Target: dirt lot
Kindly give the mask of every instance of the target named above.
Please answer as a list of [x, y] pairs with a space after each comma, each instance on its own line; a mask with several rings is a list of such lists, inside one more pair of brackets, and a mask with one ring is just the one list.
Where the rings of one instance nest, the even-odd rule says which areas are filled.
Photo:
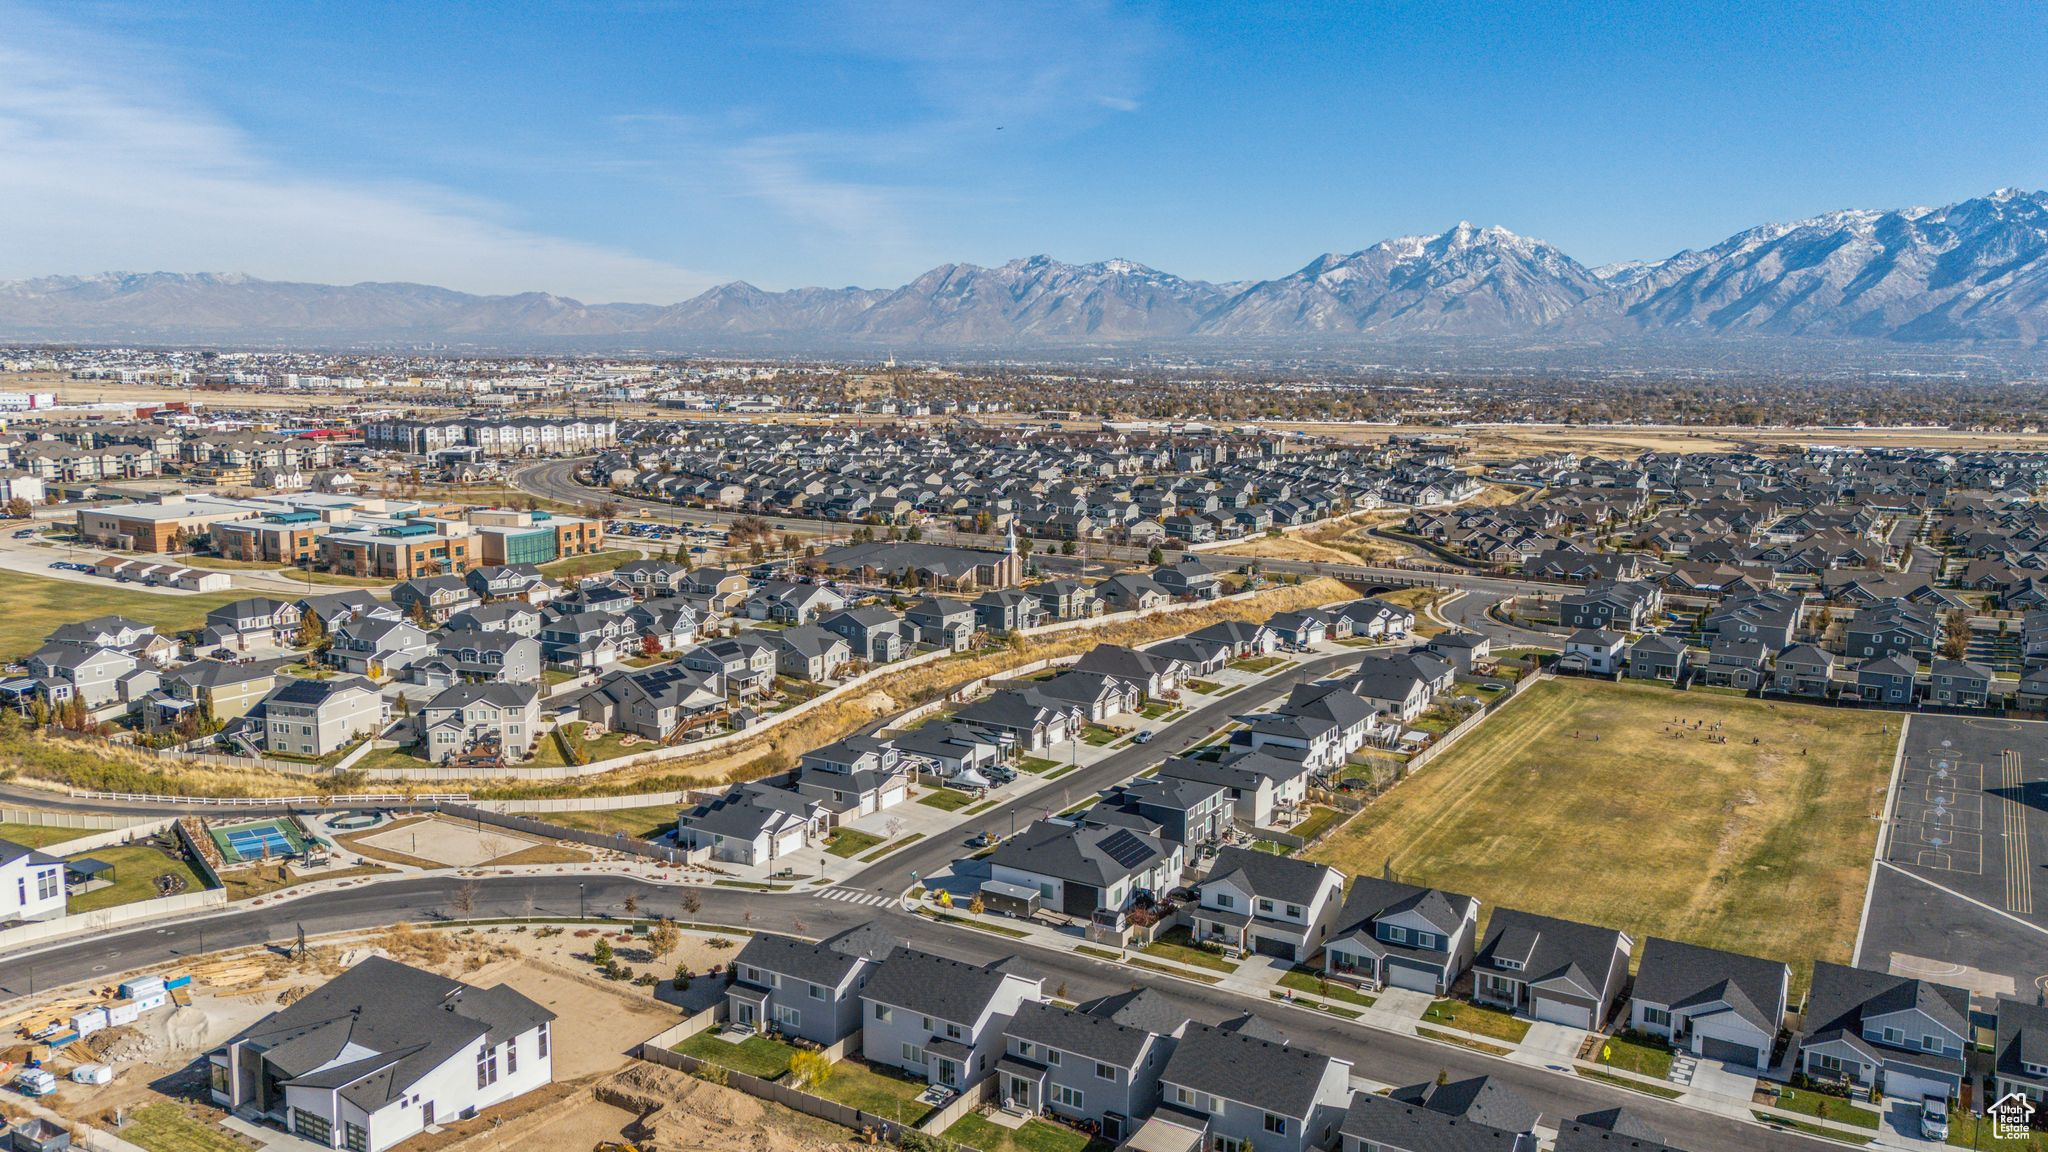
[[402, 819], [363, 833], [345, 834], [336, 838], [345, 847], [369, 859], [424, 868], [468, 868], [490, 863], [519, 864], [580, 862], [590, 859], [590, 853], [491, 825], [476, 825], [436, 816]]
[[[716, 982], [699, 978], [686, 992], [605, 981], [596, 976], [589, 956], [597, 934], [556, 929], [543, 936], [539, 927], [431, 931], [401, 925], [379, 933], [313, 940], [307, 956], [297, 960], [256, 948], [220, 954], [193, 965], [193, 1005], [149, 1013], [135, 1026], [109, 1030], [91, 1037], [92, 1051], [69, 1050], [50, 1065], [61, 1076], [86, 1058], [109, 1062], [118, 1069], [114, 1083], [97, 1089], [64, 1082], [47, 1104], [70, 1118], [98, 1124], [117, 1110], [128, 1112], [167, 1101], [178, 1102], [193, 1120], [208, 1126], [220, 1117], [204, 1101], [203, 1053], [373, 953], [385, 955], [481, 986], [507, 984], [556, 1012], [554, 1056], [557, 1088], [496, 1114], [508, 1124], [533, 1112], [553, 1113], [588, 1102], [591, 1083], [628, 1065], [632, 1047], [683, 1018], [673, 999], [698, 1008], [719, 994]], [[730, 960], [740, 941], [729, 938], [718, 948], [709, 934], [685, 933], [679, 950], [656, 963], [639, 940], [622, 934], [611, 938], [621, 963], [669, 973], [681, 962], [700, 972]], [[62, 1019], [109, 994], [116, 976], [108, 975], [108, 986], [74, 990], [0, 1018], [11, 1039], [5, 1058], [19, 1060], [27, 1054], [19, 1030]], [[490, 1118], [432, 1141], [435, 1150], [490, 1128]], [[617, 1122], [592, 1140], [618, 1136]]]

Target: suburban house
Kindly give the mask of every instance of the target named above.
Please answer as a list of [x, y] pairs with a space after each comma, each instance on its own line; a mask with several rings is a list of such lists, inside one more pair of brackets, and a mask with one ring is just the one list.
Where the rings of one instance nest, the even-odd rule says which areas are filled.
[[1240, 718], [1245, 725], [1250, 747], [1256, 751], [1273, 750], [1275, 755], [1299, 760], [1316, 773], [1328, 772], [1343, 765], [1347, 754], [1341, 743], [1342, 730], [1335, 722], [1318, 716], [1275, 713], [1254, 713]]
[[1931, 608], [1899, 599], [1891, 599], [1858, 611], [1844, 627], [1843, 654], [1850, 659], [1863, 660], [1898, 655], [1911, 657], [1931, 655], [1941, 632], [1935, 612]]
[[1197, 906], [1191, 910], [1193, 935], [1199, 940], [1212, 940], [1238, 952], [1273, 955], [1304, 964], [1323, 948], [1337, 919], [1344, 893], [1343, 875], [1330, 866], [1239, 847], [1227, 847], [1220, 850], [1207, 876], [1199, 882]]
[[1069, 916], [1089, 918], [1098, 912], [1119, 913], [1129, 908], [1141, 892], [1162, 895], [1177, 884], [1184, 866], [1184, 845], [1126, 827], [1074, 826], [1062, 820], [1040, 820], [1007, 839], [987, 858], [992, 882], [1036, 889], [1047, 908]]
[[1690, 650], [1684, 642], [1676, 637], [1660, 633], [1654, 633], [1643, 637], [1629, 648], [1626, 675], [1631, 678], [1656, 680], [1675, 683], [1683, 678], [1690, 658]]
[[382, 729], [388, 708], [375, 684], [358, 676], [325, 680], [289, 678], [281, 682], [260, 702], [265, 748], [272, 753], [319, 758], [342, 748], [355, 739], [370, 737]]
[[1191, 1021], [1185, 1026], [1161, 1075], [1162, 1106], [1155, 1119], [1196, 1132], [1204, 1152], [1299, 1152], [1333, 1148], [1350, 1095], [1351, 1062], [1286, 1042], [1270, 1024], [1249, 1017], [1237, 1027], [1218, 1027]]
[[1019, 1005], [1005, 1028], [1005, 1048], [997, 1066], [1000, 1107], [1028, 1116], [1049, 1112], [1075, 1122], [1095, 1122], [1107, 1140], [1124, 1140], [1158, 1104], [1160, 1078], [1177, 1038], [1075, 1009], [1032, 999]]
[[215, 608], [207, 613], [201, 635], [203, 646], [219, 646], [235, 651], [245, 651], [252, 647], [281, 647], [289, 645], [296, 636], [302, 613], [297, 604], [261, 597], [238, 600]]
[[1864, 660], [1856, 669], [1856, 693], [1865, 702], [1909, 707], [1917, 698], [1918, 665], [1910, 655], [1901, 653]]
[[1224, 591], [1220, 572], [1200, 556], [1186, 553], [1172, 564], [1159, 566], [1151, 574], [1152, 581], [1170, 596], [1187, 599], [1209, 600], [1218, 598]]
[[790, 780], [790, 786], [803, 795], [820, 800], [841, 820], [857, 819], [904, 802], [909, 791], [909, 775], [902, 765], [902, 758], [891, 742], [864, 736], [854, 736], [804, 754]]
[[1339, 639], [1332, 630], [1330, 614], [1316, 609], [1278, 613], [1267, 621], [1267, 626], [1281, 643], [1301, 647], [1307, 647], [1332, 639]]
[[1042, 978], [1025, 974], [1030, 966], [1011, 956], [980, 965], [898, 946], [877, 966], [861, 996], [865, 1004], [862, 1055], [871, 1063], [892, 1067], [957, 1091], [965, 1089], [992, 1073], [1004, 1049], [1004, 1030], [1024, 1002], [1043, 999]]
[[438, 765], [458, 755], [483, 751], [494, 752], [508, 761], [524, 759], [540, 734], [540, 694], [537, 686], [494, 683], [480, 683], [452, 686], [434, 696], [419, 712], [416, 723], [421, 734], [424, 757]]
[[12, 841], [0, 840], [0, 923], [48, 920], [63, 917], [67, 911], [64, 861]]
[[1587, 590], [1567, 594], [1560, 598], [1559, 621], [1562, 626], [1575, 629], [1589, 628], [1631, 632], [1642, 632], [1662, 607], [1662, 590], [1654, 584], [1632, 581], [1619, 581], [1590, 586]]
[[1047, 615], [1056, 620], [1069, 620], [1095, 617], [1102, 613], [1103, 607], [1090, 586], [1074, 579], [1055, 579], [1034, 587], [1031, 592], [1041, 603]]
[[1004, 759], [1003, 749], [994, 735], [954, 722], [928, 723], [894, 737], [893, 741], [906, 766], [943, 777], [951, 777], [966, 772], [977, 772]]
[[614, 671], [578, 699], [579, 716], [614, 730], [623, 731], [665, 742], [688, 730], [688, 726], [718, 713], [726, 702], [721, 676], [668, 662], [644, 669]]
[[452, 574], [419, 578], [400, 582], [392, 587], [392, 604], [403, 613], [428, 619], [436, 623], [444, 622], [455, 613], [479, 602], [479, 597], [462, 576]]
[[2048, 1107], [2048, 1007], [2002, 998], [1997, 1004], [1996, 1038], [1993, 1048], [1995, 1086], [1994, 1101], [2016, 1094], [2040, 1108]]
[[1056, 673], [1048, 679], [1018, 683], [1017, 687], [1027, 687], [1044, 697], [1078, 706], [1089, 723], [1100, 723], [1113, 716], [1140, 711], [1143, 703], [1141, 691], [1136, 684], [1103, 674], [1066, 669]]
[[782, 581], [767, 581], [754, 590], [746, 605], [747, 615], [753, 619], [792, 625], [811, 624], [845, 606], [845, 598], [835, 590], [818, 583], [797, 583]]
[[1987, 705], [1994, 676], [1989, 669], [1971, 661], [1936, 658], [1932, 662], [1926, 701], [1931, 704], [1963, 708], [1982, 708]]
[[995, 635], [1003, 635], [1040, 626], [1047, 612], [1037, 595], [1014, 588], [997, 588], [983, 593], [971, 603], [976, 627]]
[[1151, 577], [1137, 573], [1117, 573], [1095, 586], [1098, 599], [1112, 610], [1126, 612], [1153, 609], [1170, 602], [1172, 596]]
[[1772, 690], [1782, 694], [1824, 699], [1831, 693], [1835, 663], [1834, 654], [1814, 644], [1795, 644], [1785, 648], [1776, 656], [1771, 685]]
[[437, 635], [435, 654], [413, 664], [408, 669], [410, 678], [421, 682], [443, 686], [456, 682], [536, 684], [542, 679], [542, 650], [538, 639], [509, 632], [457, 632], [445, 630]]
[[1473, 897], [1361, 875], [1353, 879], [1325, 947], [1325, 971], [1340, 976], [1356, 975], [1377, 986], [1401, 987], [1440, 996], [1446, 994], [1470, 963], [1474, 952], [1479, 903]]
[[1362, 666], [1358, 673], [1343, 681], [1343, 686], [1377, 712], [1386, 714], [1401, 722], [1413, 720], [1427, 710], [1433, 697], [1428, 679], [1415, 671], [1376, 663], [1369, 666]]
[[1737, 636], [1721, 636], [1713, 641], [1706, 660], [1699, 670], [1697, 678], [1701, 683], [1710, 686], [1731, 688], [1745, 692], [1758, 689], [1766, 683], [1768, 672], [1767, 663], [1771, 650], [1765, 641], [1753, 637]]
[[505, 985], [479, 988], [380, 957], [370, 957], [244, 1031], [208, 1055], [212, 1100], [227, 1110], [264, 1117], [317, 1146], [380, 1152], [437, 1125], [465, 1118], [551, 1083], [550, 1024], [555, 1014]]
[[[1282, 715], [1314, 718], [1330, 722], [1336, 729], [1336, 744], [1343, 757], [1362, 749], [1379, 729], [1376, 710], [1354, 692], [1337, 683], [1316, 682], [1294, 685], [1286, 702], [1275, 707], [1274, 711]], [[1253, 746], [1258, 747], [1260, 742], [1254, 739]]]
[[712, 860], [749, 865], [765, 865], [807, 848], [822, 838], [831, 820], [823, 801], [758, 781], [739, 785], [678, 814], [676, 840], [679, 847], [708, 850]]
[[[1342, 1117], [1343, 1152], [1536, 1152], [1536, 1110], [1497, 1098], [1485, 1088], [1473, 1088], [1471, 1080], [1453, 1080], [1447, 1084], [1421, 1084], [1386, 1095], [1358, 1093]], [[1629, 1152], [1646, 1152], [1633, 1145]]]
[[368, 676], [394, 676], [435, 652], [435, 643], [428, 633], [408, 620], [366, 616], [340, 625], [333, 630], [326, 661], [344, 672]]
[[918, 643], [942, 650], [958, 652], [966, 650], [976, 627], [977, 614], [974, 606], [958, 600], [935, 597], [925, 597], [911, 604], [904, 612], [904, 622]]
[[1602, 628], [1578, 628], [1567, 638], [1558, 665], [1560, 670], [1585, 672], [1590, 674], [1607, 676], [1617, 673], [1624, 665], [1628, 651], [1627, 639], [1623, 634]]
[[815, 682], [833, 679], [841, 673], [853, 658], [852, 648], [840, 635], [813, 624], [805, 624], [778, 631], [771, 638], [776, 648], [777, 670], [782, 676]]
[[1799, 1041], [1798, 1068], [1811, 1077], [1876, 1088], [1894, 1099], [1913, 1101], [1932, 1096], [1947, 1100], [1957, 1096], [1966, 1073], [1965, 1054], [1973, 1040], [1969, 993], [1963, 989], [1817, 960], [1804, 1014], [1805, 1030]]
[[1621, 931], [1505, 908], [1493, 910], [1487, 934], [1473, 961], [1475, 1000], [1537, 1019], [1593, 1031], [1604, 1023], [1628, 974], [1633, 942]]
[[1018, 752], [1033, 754], [1078, 736], [1086, 720], [1086, 713], [1077, 705], [1049, 697], [1031, 688], [1007, 688], [998, 690], [958, 710], [953, 717], [957, 722], [1013, 738]]
[[848, 1037], [862, 1025], [862, 994], [876, 965], [899, 943], [874, 924], [863, 924], [816, 942], [769, 933], [755, 934], [731, 961], [732, 981], [725, 987], [729, 1022], [742, 1030], [765, 1031], [772, 1027], [784, 1036], [828, 1047]]
[[908, 654], [908, 642], [903, 632], [903, 620], [895, 614], [882, 606], [864, 606], [840, 610], [820, 618], [818, 626], [839, 636], [847, 642], [856, 659], [875, 664], [890, 663]]
[[220, 660], [200, 659], [166, 670], [160, 684], [169, 696], [203, 705], [215, 720], [223, 723], [249, 713], [277, 683], [274, 669], [262, 663], [244, 664]]
[[1352, 636], [1375, 639], [1396, 639], [1407, 635], [1414, 628], [1415, 612], [1410, 608], [1375, 598], [1366, 598], [1340, 605], [1331, 610], [1338, 620], [1333, 626], [1333, 634], [1338, 638], [1343, 638], [1342, 629], [1347, 622]]
[[1227, 788], [1219, 784], [1160, 776], [1141, 777], [1114, 788], [1097, 808], [1135, 814], [1160, 829], [1159, 836], [1184, 848], [1198, 848], [1221, 843], [1224, 834], [1233, 824], [1234, 803]]
[[1638, 1031], [1665, 1038], [1678, 1048], [1694, 1055], [1760, 1071], [1770, 1070], [1774, 1044], [1788, 1008], [1791, 969], [1783, 963], [1651, 936], [1643, 945], [1629, 1007], [1629, 1026]]
[[1113, 645], [1098, 645], [1082, 656], [1073, 666], [1075, 670], [1098, 673], [1129, 681], [1138, 685], [1147, 700], [1159, 698], [1165, 694], [1177, 691], [1192, 673], [1184, 662], [1148, 651]]
[[1277, 827], [1306, 801], [1308, 784], [1313, 773], [1307, 764], [1257, 751], [1246, 750], [1216, 761], [1182, 757], [1171, 758], [1160, 765], [1156, 778], [1185, 780], [1220, 785], [1227, 789], [1233, 806], [1233, 818], [1240, 827]]
[[1472, 632], [1447, 632], [1430, 639], [1424, 646], [1424, 650], [1448, 662], [1460, 673], [1471, 674], [1477, 666], [1486, 662], [1491, 655], [1491, 639], [1482, 633]]

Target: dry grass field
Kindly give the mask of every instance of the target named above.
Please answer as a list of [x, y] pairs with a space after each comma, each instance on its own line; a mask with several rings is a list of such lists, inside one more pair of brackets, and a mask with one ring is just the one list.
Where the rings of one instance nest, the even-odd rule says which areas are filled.
[[1378, 874], [1389, 859], [1400, 878], [1478, 896], [1483, 902], [1623, 928], [1640, 941], [1652, 934], [1789, 961], [1797, 969], [1814, 958], [1848, 962], [1898, 733], [1897, 717], [1623, 683], [1560, 679], [1533, 686], [1466, 740], [1371, 805], [1310, 855], [1353, 873]]

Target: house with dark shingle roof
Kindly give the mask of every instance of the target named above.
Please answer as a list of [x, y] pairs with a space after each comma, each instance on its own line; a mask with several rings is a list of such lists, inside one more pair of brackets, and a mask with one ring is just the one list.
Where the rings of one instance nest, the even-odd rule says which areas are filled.
[[1630, 1001], [1629, 1020], [1632, 1029], [1672, 1041], [1673, 1046], [1695, 1055], [1761, 1071], [1770, 1069], [1774, 1044], [1788, 1006], [1790, 970], [1785, 963], [1653, 937], [1644, 944]]
[[862, 993], [875, 966], [900, 942], [871, 922], [816, 942], [774, 934], [756, 934], [732, 961], [733, 982], [726, 989], [729, 1022], [741, 1028], [765, 1032], [771, 1026], [785, 1036], [829, 1047], [861, 1027]]
[[1200, 897], [1192, 913], [1192, 932], [1198, 940], [1215, 941], [1240, 952], [1276, 955], [1302, 964], [1314, 956], [1326, 943], [1339, 910], [1344, 887], [1342, 874], [1330, 866], [1239, 847], [1222, 848], [1206, 877], [1196, 886]]
[[1073, 1122], [1094, 1122], [1107, 1140], [1123, 1140], [1158, 1105], [1160, 1075], [1186, 1022], [1184, 1016], [1165, 1034], [1116, 1020], [1113, 1015], [1096, 1014], [1039, 1001], [1021, 1003], [1005, 1029], [1003, 1054], [997, 1065], [999, 1098], [1004, 1109], [1029, 1115], [1050, 1113]]
[[213, 1102], [236, 1113], [259, 1115], [318, 1145], [381, 1152], [435, 1125], [471, 1115], [552, 1083], [550, 1024], [555, 1014], [504, 984], [482, 989], [384, 958], [371, 957], [251, 1027], [209, 1054]]
[[1534, 1135], [1503, 1129], [1436, 1111], [1422, 1104], [1361, 1091], [1353, 1096], [1341, 1127], [1342, 1152], [1533, 1152], [1537, 1146]]
[[1334, 1147], [1350, 1095], [1351, 1062], [1284, 1041], [1270, 1025], [1252, 1019], [1250, 1026], [1220, 1027], [1191, 1022], [1185, 1027], [1161, 1076], [1162, 1102], [1159, 1115], [1201, 1134], [1203, 1148], [1215, 1152], [1303, 1152]]
[[1004, 1029], [1023, 1003], [1043, 999], [1041, 977], [1026, 974], [1029, 966], [1010, 956], [981, 965], [900, 946], [879, 963], [862, 994], [864, 1013], [862, 1055], [868, 1062], [894, 1068], [954, 1090], [963, 1090], [992, 1074], [1002, 1053]]
[[1621, 931], [1505, 908], [1494, 909], [1485, 938], [1474, 959], [1474, 1000], [1542, 1020], [1592, 1031], [1604, 1023], [1627, 977], [1633, 941]]
[[1993, 1098], [1998, 1100], [2017, 1092], [2040, 1108], [2048, 1107], [2048, 1007], [2012, 1000], [2000, 1000], [1997, 1004], [1996, 1039], [1993, 1048], [1996, 1089]]
[[1177, 884], [1184, 866], [1184, 846], [1142, 831], [1121, 827], [1074, 826], [1062, 821], [1040, 820], [1002, 843], [987, 859], [991, 881], [1037, 889], [1047, 908], [1072, 916], [1088, 918], [1099, 910], [1120, 911], [1128, 908], [1141, 890], [1162, 894]]
[[1474, 897], [1362, 875], [1353, 879], [1325, 948], [1325, 970], [1335, 975], [1357, 975], [1377, 985], [1399, 987], [1443, 996], [1471, 962], [1475, 944], [1479, 902]]
[[1816, 963], [1804, 1016], [1806, 1029], [1799, 1042], [1798, 1068], [1811, 1077], [1876, 1087], [1895, 1099], [1918, 1100], [1927, 1096], [1954, 1097], [1965, 1074], [1965, 1054], [1973, 1036], [1969, 1021], [1969, 993], [1963, 989], [1821, 961]]

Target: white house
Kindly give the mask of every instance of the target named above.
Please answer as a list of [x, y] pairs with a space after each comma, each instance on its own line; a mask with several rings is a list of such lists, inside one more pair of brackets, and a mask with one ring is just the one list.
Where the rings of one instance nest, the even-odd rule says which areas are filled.
[[222, 1108], [264, 1117], [319, 1147], [379, 1152], [439, 1124], [464, 1119], [552, 1082], [550, 1024], [555, 1014], [505, 985], [478, 988], [384, 958], [372, 957], [256, 1024], [209, 1054], [211, 1096]]
[[48, 920], [62, 917], [66, 911], [63, 861], [11, 841], [0, 840], [0, 922]]

